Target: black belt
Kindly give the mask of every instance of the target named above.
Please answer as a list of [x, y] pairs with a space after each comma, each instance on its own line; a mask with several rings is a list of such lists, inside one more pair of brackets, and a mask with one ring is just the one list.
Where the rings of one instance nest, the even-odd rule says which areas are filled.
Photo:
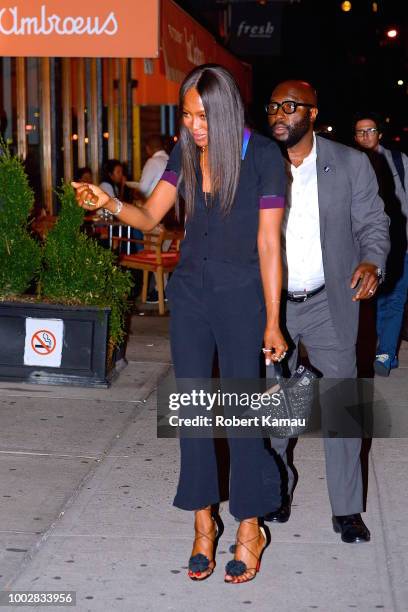
[[296, 302], [303, 302], [312, 297], [318, 294], [324, 290], [325, 288], [325, 284], [322, 285], [314, 290], [308, 292], [306, 291], [301, 291], [287, 292], [287, 298], [289, 301]]

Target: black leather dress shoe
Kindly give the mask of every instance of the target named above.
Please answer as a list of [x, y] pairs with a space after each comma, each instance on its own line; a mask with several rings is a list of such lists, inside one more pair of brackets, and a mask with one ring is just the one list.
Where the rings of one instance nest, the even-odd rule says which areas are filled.
[[290, 517], [291, 511], [292, 495], [287, 495], [282, 503], [280, 507], [277, 511], [269, 513], [265, 515], [264, 520], [268, 522], [282, 523], [286, 523]]
[[337, 516], [333, 516], [332, 519], [334, 531], [337, 533], [341, 533], [341, 538], [343, 542], [350, 543], [370, 542], [370, 532], [363, 521], [360, 514], [351, 514], [353, 515]]

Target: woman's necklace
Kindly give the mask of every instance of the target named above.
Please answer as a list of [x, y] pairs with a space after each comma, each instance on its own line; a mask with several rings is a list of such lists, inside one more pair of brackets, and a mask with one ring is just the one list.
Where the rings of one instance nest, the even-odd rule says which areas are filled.
[[208, 147], [204, 146], [202, 147], [201, 148], [201, 157], [202, 155], [201, 162], [202, 173], [203, 179], [203, 183], [202, 187], [204, 194], [205, 204], [207, 208], [207, 201], [206, 180], [207, 176], [206, 172], [205, 155], [207, 148]]

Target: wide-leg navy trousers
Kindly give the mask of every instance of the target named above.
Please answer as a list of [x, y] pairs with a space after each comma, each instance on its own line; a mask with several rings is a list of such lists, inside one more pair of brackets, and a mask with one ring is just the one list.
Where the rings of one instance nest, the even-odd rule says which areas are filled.
[[[214, 354], [217, 348], [221, 378], [259, 378], [259, 358], [265, 325], [265, 311], [261, 285], [259, 279], [252, 279], [236, 284], [228, 283], [221, 287], [216, 287], [211, 283], [195, 284], [191, 278], [178, 277], [171, 280], [168, 292], [171, 311], [170, 324], [172, 356], [176, 378], [211, 378]], [[228, 438], [230, 456], [230, 489], [229, 504], [231, 514], [238, 519], [262, 516], [280, 507], [280, 475], [268, 441], [262, 438]], [[204, 439], [180, 438], [181, 456], [180, 477], [174, 505], [185, 510], [196, 510], [220, 502], [217, 461], [213, 438]]]

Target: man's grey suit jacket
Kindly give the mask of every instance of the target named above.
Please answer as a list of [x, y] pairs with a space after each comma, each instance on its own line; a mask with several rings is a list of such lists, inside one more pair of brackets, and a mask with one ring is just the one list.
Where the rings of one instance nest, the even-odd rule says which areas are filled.
[[383, 202], [379, 196], [377, 180], [367, 155], [347, 146], [316, 136], [318, 196], [320, 224], [320, 232], [326, 288], [330, 312], [335, 329], [339, 339], [339, 346], [349, 346], [356, 343], [358, 329], [359, 303], [351, 301], [355, 291], [350, 288], [351, 279], [356, 266], [362, 262], [372, 263], [384, 270], [389, 249], [389, 221], [384, 211]]

